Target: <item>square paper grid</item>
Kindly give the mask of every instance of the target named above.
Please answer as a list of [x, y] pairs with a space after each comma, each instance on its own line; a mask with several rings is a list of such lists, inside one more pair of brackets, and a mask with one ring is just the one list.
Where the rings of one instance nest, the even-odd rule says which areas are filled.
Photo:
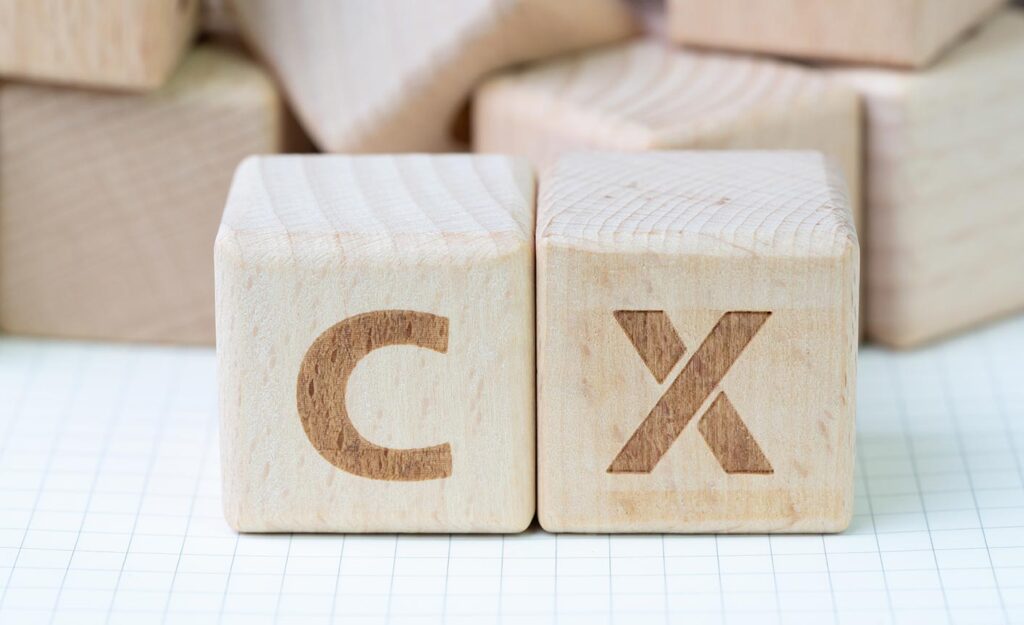
[[220, 508], [214, 354], [213, 350], [0, 339], [0, 623], [374, 623], [647, 623], [1024, 623], [1024, 319], [1017, 319], [923, 350], [898, 354], [867, 347], [860, 356], [856, 517], [849, 532], [832, 536], [554, 536], [535, 530], [515, 536], [238, 536], [224, 524]]

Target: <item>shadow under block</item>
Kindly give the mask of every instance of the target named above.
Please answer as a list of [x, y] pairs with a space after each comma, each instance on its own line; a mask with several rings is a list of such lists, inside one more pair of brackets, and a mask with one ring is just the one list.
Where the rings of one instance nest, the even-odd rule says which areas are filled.
[[960, 36], [993, 12], [1004, 0], [713, 0], [668, 0], [669, 36], [678, 43], [810, 59], [920, 68], [932, 62]]
[[865, 315], [869, 337], [892, 346], [911, 346], [1024, 308], [1024, 117], [1024, 9], [1007, 9], [927, 70], [916, 73], [868, 69], [836, 69], [834, 76], [859, 90], [866, 102], [866, 207], [867, 211]]
[[636, 25], [627, 6], [619, 0], [451, 0], [442, 3], [399, 0], [350, 1], [340, 0], [248, 0], [234, 4], [240, 30], [277, 74], [301, 122], [320, 149], [331, 152], [435, 152], [460, 148], [465, 142], [465, 104], [474, 86], [488, 73], [502, 67], [625, 38], [635, 32]]
[[218, 359], [224, 506], [229, 525], [242, 532], [518, 532], [530, 525], [535, 509], [534, 255], [533, 250], [534, 178], [525, 162], [502, 156], [274, 156], [247, 159], [236, 173], [216, 245]]
[[148, 90], [158, 87], [172, 74], [186, 52], [196, 29], [199, 0], [0, 0], [0, 75], [41, 81], [123, 89]]
[[788, 63], [742, 56], [678, 50], [652, 41], [641, 41], [582, 53], [519, 70], [499, 74], [477, 89], [472, 107], [474, 151], [527, 155], [542, 171], [562, 152], [584, 150], [726, 149], [810, 149], [825, 152], [838, 163], [847, 181], [855, 216], [859, 214], [860, 174], [860, 106], [854, 90], [830, 83], [822, 72]]
[[857, 342], [858, 244], [844, 192], [820, 154], [811, 152], [661, 152], [572, 154], [560, 159], [541, 181], [537, 229], [538, 509], [541, 526], [552, 532], [828, 532], [844, 530], [851, 518], [853, 497], [854, 413]]
[[280, 151], [286, 144], [283, 102], [268, 73], [238, 53], [211, 46], [201, 46], [192, 51], [173, 78], [161, 90], [143, 95], [115, 94], [11, 83], [0, 86], [0, 326], [11, 333], [81, 338], [212, 344], [214, 336], [213, 243], [234, 168], [248, 154]]

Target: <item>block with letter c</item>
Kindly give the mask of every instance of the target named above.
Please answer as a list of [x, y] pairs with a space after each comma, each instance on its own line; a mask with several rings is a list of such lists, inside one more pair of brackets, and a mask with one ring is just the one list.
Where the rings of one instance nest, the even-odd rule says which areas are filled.
[[252, 157], [237, 169], [216, 243], [217, 331], [224, 505], [227, 522], [242, 532], [516, 532], [527, 528], [535, 512], [534, 179], [526, 162], [499, 156], [317, 156]]

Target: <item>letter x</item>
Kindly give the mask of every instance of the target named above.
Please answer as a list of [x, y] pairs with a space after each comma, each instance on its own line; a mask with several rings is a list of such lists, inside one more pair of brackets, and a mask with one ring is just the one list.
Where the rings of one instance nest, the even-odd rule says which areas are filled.
[[[771, 312], [731, 311], [723, 315], [610, 465], [607, 473], [650, 473], [678, 437], [769, 317]], [[699, 421], [699, 431], [726, 473], [770, 474], [774, 470], [724, 392], [717, 395]], [[657, 381], [661, 383], [686, 352], [686, 348], [664, 311], [622, 311], [614, 311], [614, 316]]]

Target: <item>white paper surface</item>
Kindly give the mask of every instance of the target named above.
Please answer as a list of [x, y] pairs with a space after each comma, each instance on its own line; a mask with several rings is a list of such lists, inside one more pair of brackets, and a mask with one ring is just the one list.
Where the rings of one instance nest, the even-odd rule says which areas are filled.
[[238, 536], [225, 525], [220, 512], [214, 353], [210, 350], [0, 339], [0, 623], [370, 623], [834, 623], [1024, 623], [1024, 319], [1015, 319], [921, 351], [896, 353], [864, 348], [860, 359], [856, 517], [849, 532], [834, 536], [553, 536], [536, 530], [518, 536]]

